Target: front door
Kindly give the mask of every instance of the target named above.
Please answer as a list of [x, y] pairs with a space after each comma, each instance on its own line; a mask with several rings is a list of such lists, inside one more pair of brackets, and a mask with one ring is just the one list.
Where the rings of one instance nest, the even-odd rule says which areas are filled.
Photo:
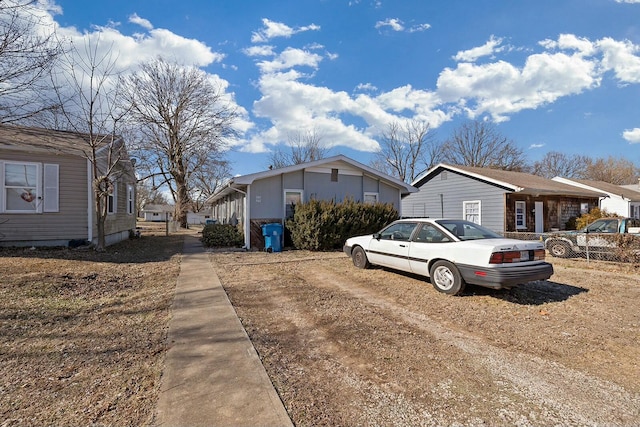
[[543, 233], [544, 231], [544, 203], [536, 200], [535, 205], [535, 233]]

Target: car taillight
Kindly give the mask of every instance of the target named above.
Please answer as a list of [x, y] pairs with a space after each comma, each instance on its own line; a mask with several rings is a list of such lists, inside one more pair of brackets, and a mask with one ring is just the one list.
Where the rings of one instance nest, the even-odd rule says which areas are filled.
[[544, 260], [545, 258], [546, 253], [544, 249], [537, 249], [539, 250], [534, 250], [534, 260]]
[[514, 251], [496, 252], [492, 253], [488, 264], [516, 263], [517, 262], [544, 260], [545, 258], [545, 249], [519, 251]]

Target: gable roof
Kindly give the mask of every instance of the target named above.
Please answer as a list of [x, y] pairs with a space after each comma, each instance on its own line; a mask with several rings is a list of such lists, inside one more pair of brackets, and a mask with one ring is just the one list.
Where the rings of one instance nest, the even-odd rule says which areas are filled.
[[[0, 125], [0, 149], [5, 149], [21, 151], [28, 151], [49, 152], [53, 154], [68, 154], [86, 157], [85, 152], [89, 146], [89, 139], [87, 134], [67, 131], [52, 130], [48, 129], [8, 125]], [[111, 141], [111, 136], [105, 136], [105, 140], [104, 147]], [[122, 138], [116, 136], [114, 142], [122, 142]]]
[[585, 197], [604, 197], [604, 193], [581, 188], [528, 173], [509, 171], [497, 169], [463, 166], [454, 166], [440, 163], [416, 178], [412, 184], [419, 188], [441, 172], [446, 170], [455, 173], [502, 188], [508, 191], [532, 195], [561, 195]]
[[329, 167], [331, 163], [342, 162], [361, 170], [366, 175], [372, 176], [394, 187], [400, 188], [402, 195], [418, 191], [415, 187], [398, 179], [367, 166], [343, 155], [335, 156], [305, 163], [293, 165], [235, 177], [230, 180], [226, 186], [207, 199], [207, 203], [213, 202], [233, 192], [237, 189], [251, 185], [254, 181], [279, 175], [303, 170], [325, 166]]
[[[570, 185], [576, 185], [585, 188], [591, 189], [595, 191], [607, 193], [609, 196], [614, 195], [627, 200], [635, 202], [640, 201], [640, 191], [627, 187], [617, 185], [601, 181], [597, 181], [581, 179], [554, 177], [553, 180], [556, 181], [566, 183]], [[633, 185], [637, 188], [639, 186]]]

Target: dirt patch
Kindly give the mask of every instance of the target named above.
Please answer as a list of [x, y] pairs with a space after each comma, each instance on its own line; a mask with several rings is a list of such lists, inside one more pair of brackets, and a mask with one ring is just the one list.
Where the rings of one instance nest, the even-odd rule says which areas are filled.
[[344, 254], [289, 251], [278, 253], [211, 253], [211, 260], [295, 425], [640, 425], [640, 341], [639, 324], [640, 283], [635, 266], [551, 259], [556, 272], [551, 280], [509, 290], [498, 291], [470, 286], [461, 298], [438, 294], [424, 278], [381, 269], [357, 270]]
[[75, 426], [82, 425], [149, 425], [155, 408], [164, 356], [169, 310], [178, 274], [183, 235], [164, 236], [162, 227], [143, 228], [142, 237], [111, 246], [103, 253], [86, 250], [54, 249], [0, 249], [0, 397], [0, 426], [37, 425]]

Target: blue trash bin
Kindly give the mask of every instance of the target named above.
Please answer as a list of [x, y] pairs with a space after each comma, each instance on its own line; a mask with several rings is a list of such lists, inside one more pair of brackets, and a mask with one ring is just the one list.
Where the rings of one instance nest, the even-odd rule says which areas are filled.
[[269, 252], [282, 252], [282, 243], [283, 228], [282, 224], [278, 223], [271, 223], [262, 225], [262, 229], [263, 235], [265, 239], [265, 250]]

